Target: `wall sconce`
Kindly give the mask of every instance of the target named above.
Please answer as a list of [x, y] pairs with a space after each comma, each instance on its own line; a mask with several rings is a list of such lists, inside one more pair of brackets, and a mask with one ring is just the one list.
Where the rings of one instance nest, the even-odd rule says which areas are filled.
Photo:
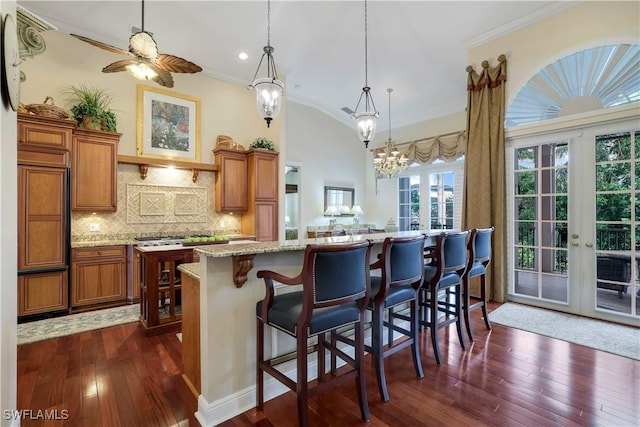
[[351, 212], [354, 216], [353, 220], [353, 224], [359, 224], [359, 220], [358, 215], [364, 214], [363, 210], [362, 209], [359, 205], [354, 204], [351, 210]]

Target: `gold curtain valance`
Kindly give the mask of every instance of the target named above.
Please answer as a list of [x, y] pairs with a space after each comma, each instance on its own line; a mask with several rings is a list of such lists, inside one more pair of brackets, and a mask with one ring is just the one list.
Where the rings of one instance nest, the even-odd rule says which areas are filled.
[[[397, 149], [408, 158], [408, 164], [414, 163], [429, 164], [438, 159], [445, 161], [450, 161], [455, 160], [465, 154], [467, 138], [466, 131], [462, 130], [441, 135], [424, 138], [395, 145]], [[379, 152], [384, 151], [384, 146], [373, 150], [374, 159]]]
[[506, 70], [506, 56], [502, 53], [498, 58], [499, 64], [496, 66], [491, 68], [488, 61], [486, 60], [482, 62], [482, 71], [478, 74], [471, 65], [467, 66], [466, 71], [468, 73], [467, 90], [472, 91], [478, 91], [487, 86], [491, 88], [495, 88], [505, 81], [507, 77]]

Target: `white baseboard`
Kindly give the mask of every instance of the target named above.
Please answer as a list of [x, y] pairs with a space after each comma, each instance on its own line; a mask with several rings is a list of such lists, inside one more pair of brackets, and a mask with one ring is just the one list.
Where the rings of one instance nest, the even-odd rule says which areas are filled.
[[[243, 413], [256, 406], [256, 385], [253, 385], [226, 397], [209, 403], [201, 394], [198, 398], [198, 409], [195, 416], [201, 426], [212, 427]], [[264, 398], [266, 402], [290, 390], [280, 382], [265, 373], [264, 388]], [[279, 369], [286, 375], [295, 380], [296, 378], [296, 359], [281, 364]], [[310, 357], [308, 368], [308, 381], [316, 379], [317, 375], [317, 354], [313, 353]], [[353, 358], [353, 346], [339, 345], [340, 348]], [[366, 330], [365, 340], [370, 344], [370, 330]], [[343, 366], [346, 362], [337, 357], [338, 367]], [[400, 322], [396, 324], [409, 328], [408, 322]], [[327, 366], [329, 366], [331, 356], [327, 356]], [[394, 340], [401, 335], [398, 333], [394, 333]]]

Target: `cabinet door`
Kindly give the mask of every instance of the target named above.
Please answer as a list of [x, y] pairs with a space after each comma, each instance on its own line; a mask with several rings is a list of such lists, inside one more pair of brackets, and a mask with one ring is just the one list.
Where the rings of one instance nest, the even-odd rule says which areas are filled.
[[278, 187], [278, 169], [277, 155], [270, 153], [256, 153], [254, 161], [255, 173], [255, 201], [274, 201], [277, 199]]
[[68, 309], [68, 302], [67, 291], [68, 287], [67, 274], [67, 270], [23, 275], [18, 276], [18, 316], [24, 316]]
[[140, 264], [141, 266], [140, 258], [140, 254], [135, 250], [133, 251], [132, 276], [132, 299], [137, 302], [140, 298]]
[[214, 150], [216, 162], [218, 166], [218, 172], [216, 173], [215, 194], [215, 208], [216, 212], [245, 212], [247, 209], [247, 160], [244, 152], [229, 150], [218, 149]]
[[18, 115], [18, 149], [25, 150], [64, 151], [69, 151], [70, 147], [73, 130], [76, 126], [75, 123], [68, 120], [61, 120], [30, 116]]
[[65, 242], [66, 231], [66, 194], [67, 170], [63, 168], [18, 165], [18, 270], [53, 268], [65, 266], [67, 262]]
[[256, 229], [255, 233], [257, 241], [273, 241], [278, 240], [277, 232], [277, 205], [274, 203], [255, 203], [255, 213]]
[[126, 262], [122, 259], [117, 259], [119, 260], [84, 262], [73, 263], [72, 286], [72, 306], [76, 307], [80, 306], [98, 304], [126, 299]]
[[78, 129], [73, 139], [72, 162], [72, 195], [71, 206], [72, 210], [92, 211], [115, 211], [117, 207], [117, 144], [120, 134], [116, 134], [105, 132], [82, 130]]

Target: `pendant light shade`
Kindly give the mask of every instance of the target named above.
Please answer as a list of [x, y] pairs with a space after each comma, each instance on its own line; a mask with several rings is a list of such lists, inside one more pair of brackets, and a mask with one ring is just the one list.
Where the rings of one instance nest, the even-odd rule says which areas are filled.
[[[263, 49], [264, 52], [262, 56], [254, 77], [253, 82], [248, 86], [256, 91], [256, 107], [261, 117], [265, 119], [268, 128], [273, 119], [277, 117], [280, 111], [284, 90], [284, 83], [278, 79], [273, 53], [275, 49], [270, 44], [270, 1], [268, 0], [268, 35], [267, 44]], [[257, 78], [260, 68], [266, 56], [267, 77]]]
[[[368, 143], [374, 138], [377, 124], [377, 118], [379, 114], [375, 107], [371, 93], [371, 89], [368, 84], [368, 70], [367, 37], [367, 2], [365, 1], [365, 84], [353, 114], [350, 116], [356, 119], [356, 130], [361, 141], [364, 142], [366, 149], [368, 147]], [[363, 112], [357, 112], [362, 102], [364, 110]]]

